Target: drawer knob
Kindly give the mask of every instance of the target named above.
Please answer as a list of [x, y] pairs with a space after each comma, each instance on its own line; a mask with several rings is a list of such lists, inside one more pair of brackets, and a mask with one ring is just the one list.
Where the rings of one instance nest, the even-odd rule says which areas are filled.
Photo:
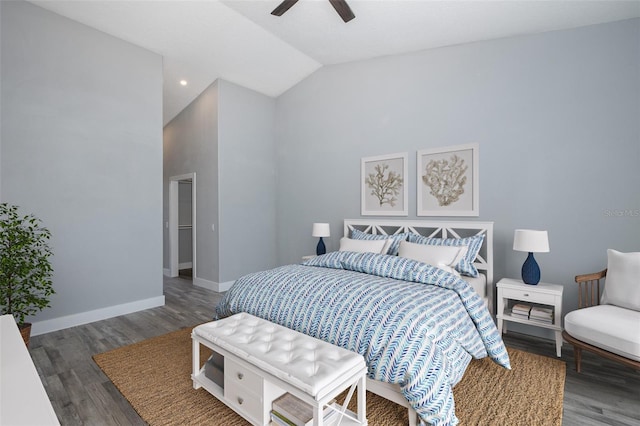
[[241, 405], [242, 405], [244, 401], [243, 398], [238, 397], [238, 404]]
[[243, 373], [237, 373], [237, 376], [239, 380], [242, 380], [244, 376]]
[[525, 297], [529, 297], [529, 294], [527, 293], [524, 294]]

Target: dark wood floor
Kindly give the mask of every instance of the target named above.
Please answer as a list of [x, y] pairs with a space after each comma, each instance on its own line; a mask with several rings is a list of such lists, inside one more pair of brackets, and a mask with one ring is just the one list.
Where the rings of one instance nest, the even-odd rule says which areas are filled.
[[[145, 424], [113, 385], [93, 362], [92, 355], [210, 320], [215, 306], [221, 295], [192, 285], [191, 279], [165, 279], [164, 291], [166, 302], [164, 306], [43, 335], [32, 337], [30, 353], [62, 425], [141, 425]], [[574, 372], [572, 351], [565, 345], [562, 359], [568, 363], [564, 399], [563, 425], [640, 425], [640, 372], [629, 369], [587, 353], [583, 355], [583, 372], [578, 374]], [[555, 356], [555, 342], [512, 333], [505, 336], [505, 341], [509, 346], [551, 357]]]

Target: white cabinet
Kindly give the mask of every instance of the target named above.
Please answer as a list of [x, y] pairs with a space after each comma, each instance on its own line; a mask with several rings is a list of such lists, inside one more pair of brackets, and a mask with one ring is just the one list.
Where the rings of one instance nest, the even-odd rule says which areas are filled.
[[59, 425], [57, 417], [12, 315], [1, 315], [0, 323], [0, 425]]

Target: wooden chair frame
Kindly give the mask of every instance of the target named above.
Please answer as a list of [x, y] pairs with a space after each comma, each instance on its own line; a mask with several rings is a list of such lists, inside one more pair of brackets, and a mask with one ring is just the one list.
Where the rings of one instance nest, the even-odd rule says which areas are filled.
[[[579, 285], [578, 294], [579, 299], [578, 308], [585, 308], [598, 305], [600, 304], [601, 286], [600, 281], [606, 277], [607, 269], [594, 273], [579, 275], [575, 276], [575, 282]], [[640, 371], [640, 362], [622, 356], [605, 350], [576, 339], [563, 330], [562, 335], [565, 341], [573, 345], [576, 370], [579, 374], [581, 371], [581, 357], [583, 349], [608, 359], [618, 362]]]

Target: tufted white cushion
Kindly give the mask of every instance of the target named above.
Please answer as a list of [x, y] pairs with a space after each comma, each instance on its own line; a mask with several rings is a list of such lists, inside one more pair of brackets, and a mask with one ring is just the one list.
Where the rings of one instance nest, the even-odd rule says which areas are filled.
[[624, 253], [610, 249], [607, 250], [608, 258], [608, 263], [605, 287], [602, 297], [602, 303], [613, 305], [635, 310], [640, 312], [640, 252]]
[[566, 331], [575, 338], [592, 345], [640, 362], [640, 312], [611, 305], [599, 305], [573, 311], [567, 314], [564, 321]]
[[326, 387], [337, 381], [342, 377], [353, 374], [359, 370], [366, 368], [364, 358], [356, 353], [245, 313], [239, 313], [227, 318], [197, 326], [193, 331], [196, 335], [217, 345], [246, 361], [315, 397]]

